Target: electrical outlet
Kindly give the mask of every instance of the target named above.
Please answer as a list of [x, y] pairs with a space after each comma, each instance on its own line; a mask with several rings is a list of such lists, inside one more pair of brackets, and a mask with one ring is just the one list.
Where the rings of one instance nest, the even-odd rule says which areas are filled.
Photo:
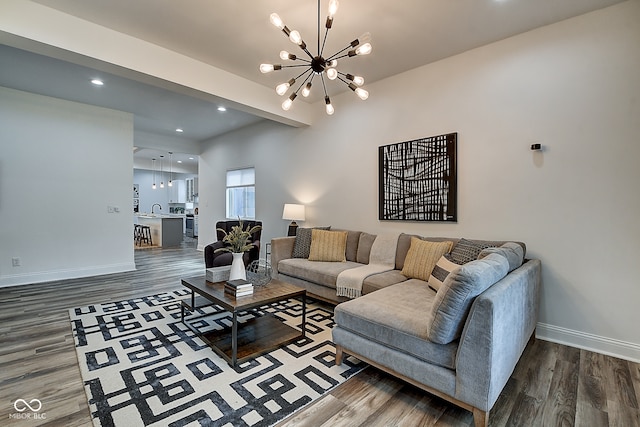
[[19, 267], [21, 265], [21, 261], [19, 257], [13, 257], [12, 260], [12, 266], [15, 267]]

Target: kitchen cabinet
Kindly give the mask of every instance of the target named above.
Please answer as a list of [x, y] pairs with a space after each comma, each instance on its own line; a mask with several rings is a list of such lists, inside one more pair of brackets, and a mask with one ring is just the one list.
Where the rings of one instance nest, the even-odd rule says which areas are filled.
[[186, 179], [186, 201], [189, 202], [194, 202], [196, 197], [198, 196], [198, 179], [199, 178], [196, 177], [192, 178]]
[[169, 187], [169, 203], [185, 203], [187, 200], [187, 193], [186, 184], [185, 180], [174, 180], [172, 187]]

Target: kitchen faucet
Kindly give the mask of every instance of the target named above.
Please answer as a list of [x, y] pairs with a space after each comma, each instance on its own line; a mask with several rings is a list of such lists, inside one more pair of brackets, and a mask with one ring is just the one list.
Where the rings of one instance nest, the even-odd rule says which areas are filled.
[[160, 207], [159, 208], [160, 212], [162, 209], [161, 210], [161, 205], [158, 203], [156, 203], [152, 205], [151, 210], [152, 215], [154, 212], [154, 208], [156, 205]]

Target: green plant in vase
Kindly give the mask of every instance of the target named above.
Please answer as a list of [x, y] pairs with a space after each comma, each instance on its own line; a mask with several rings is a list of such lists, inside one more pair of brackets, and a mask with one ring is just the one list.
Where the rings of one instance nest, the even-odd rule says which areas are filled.
[[261, 226], [257, 225], [251, 227], [247, 225], [246, 230], [242, 221], [239, 217], [239, 225], [233, 226], [229, 232], [228, 232], [220, 228], [216, 229], [224, 234], [222, 241], [227, 244], [224, 247], [216, 249], [215, 252], [229, 252], [233, 254], [233, 260], [230, 273], [230, 279], [246, 279], [246, 273], [242, 256], [246, 252], [251, 250], [253, 246], [250, 239], [253, 234], [261, 229]]

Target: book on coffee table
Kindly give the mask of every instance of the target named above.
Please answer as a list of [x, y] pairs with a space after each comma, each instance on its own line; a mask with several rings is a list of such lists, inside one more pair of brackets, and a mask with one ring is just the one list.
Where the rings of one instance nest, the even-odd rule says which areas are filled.
[[225, 293], [238, 297], [253, 294], [254, 288], [252, 283], [246, 280], [240, 279], [226, 281], [224, 289]]

